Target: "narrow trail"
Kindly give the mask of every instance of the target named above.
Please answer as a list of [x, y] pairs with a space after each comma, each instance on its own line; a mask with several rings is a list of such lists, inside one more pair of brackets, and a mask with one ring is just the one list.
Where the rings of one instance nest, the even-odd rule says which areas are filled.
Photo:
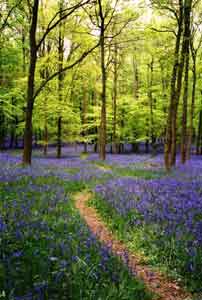
[[75, 196], [75, 205], [86, 222], [91, 231], [93, 232], [102, 243], [110, 247], [113, 254], [120, 257], [125, 264], [127, 255], [127, 264], [130, 269], [135, 277], [139, 278], [144, 281], [146, 287], [151, 291], [158, 295], [159, 295], [159, 300], [191, 300], [191, 296], [187, 293], [175, 282], [170, 280], [161, 274], [155, 271], [155, 272], [148, 266], [142, 265], [139, 257], [127, 249], [127, 248], [122, 242], [118, 241], [108, 229], [104, 223], [100, 218], [95, 209], [91, 207], [88, 207], [87, 203], [91, 197], [91, 193], [80, 193]]

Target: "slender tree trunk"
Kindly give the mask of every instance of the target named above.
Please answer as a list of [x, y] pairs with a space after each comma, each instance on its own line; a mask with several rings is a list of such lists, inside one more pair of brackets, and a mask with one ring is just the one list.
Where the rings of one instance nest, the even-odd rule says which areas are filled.
[[[161, 72], [162, 91], [163, 105], [163, 111], [165, 120], [166, 120], [167, 114], [167, 92], [169, 83], [168, 79], [169, 77], [167, 73], [166, 71], [165, 73], [165, 67], [161, 61], [159, 61]], [[163, 136], [166, 136], [166, 125], [163, 131]]]
[[25, 40], [25, 30], [23, 26], [22, 31], [22, 62], [23, 60], [22, 67], [23, 75], [25, 75], [26, 71], [26, 55]]
[[176, 162], [177, 146], [177, 125], [178, 107], [181, 94], [182, 80], [184, 67], [185, 57], [184, 42], [185, 44], [185, 38], [184, 36], [184, 41], [182, 46], [181, 57], [178, 69], [177, 81], [177, 85], [174, 98], [174, 102], [172, 114], [171, 129], [171, 155], [170, 162], [171, 166], [175, 166]]
[[[176, 99], [175, 101], [176, 93], [176, 84], [178, 71], [179, 63], [179, 57], [180, 45], [183, 29], [183, 5], [182, 0], [179, 0], [179, 13], [178, 26], [178, 30], [176, 38], [175, 50], [174, 55], [174, 61], [171, 79], [170, 96], [170, 104], [169, 106], [167, 119], [166, 134], [165, 144], [164, 155], [165, 168], [169, 171], [171, 167], [172, 163], [171, 164], [172, 160], [174, 164], [174, 156], [171, 160], [171, 150], [174, 155], [175, 149], [173, 148], [172, 150], [172, 141], [176, 140], [176, 112], [175, 114], [176, 108]], [[175, 136], [173, 138], [173, 132]]]
[[12, 126], [11, 130], [10, 139], [10, 143], [9, 148], [11, 148], [12, 149], [14, 145], [15, 137], [15, 129], [14, 125], [10, 125]]
[[[120, 129], [122, 133], [123, 131], [123, 130], [125, 126], [125, 121], [124, 116], [125, 118], [125, 112], [123, 108], [120, 113]], [[118, 146], [120, 155], [122, 153], [124, 153], [124, 145], [123, 141], [124, 139], [123, 134], [121, 133]]]
[[[43, 106], [44, 116], [44, 120], [43, 137], [42, 135], [43, 143], [43, 152], [44, 156], [47, 156], [48, 148], [48, 117], [47, 96], [45, 93], [44, 97]], [[49, 65], [48, 67], [49, 60], [49, 56], [51, 49], [51, 44], [49, 39], [46, 43], [46, 40], [44, 40], [41, 46], [40, 51], [42, 57], [45, 57], [47, 53], [48, 57], [48, 58], [45, 66], [41, 69], [40, 73], [42, 80], [47, 80], [49, 77]], [[46, 6], [43, 0], [41, 0], [41, 5], [42, 25], [42, 31], [45, 32], [45, 30], [46, 30], [44, 26], [45, 22], [45, 10]]]
[[44, 118], [44, 138], [43, 136], [44, 142], [44, 146], [43, 150], [44, 156], [47, 156], [48, 150], [48, 125], [47, 110], [47, 99], [45, 95], [44, 106], [44, 115], [45, 113]]
[[3, 105], [4, 104], [0, 103], [0, 149], [3, 149], [4, 148], [5, 134], [5, 130], [6, 132], [5, 127], [6, 123], [5, 121], [5, 117], [3, 109]]
[[45, 120], [44, 133], [44, 149], [43, 153], [44, 151], [44, 156], [47, 156], [48, 148], [48, 130], [47, 123]]
[[[176, 158], [177, 132], [177, 117], [178, 107], [181, 91], [184, 66], [184, 64], [186, 69], [187, 62], [189, 65], [189, 58], [187, 58], [188, 52], [189, 54], [190, 33], [190, 17], [192, 5], [192, 0], [185, 0], [184, 7], [183, 19], [184, 21], [184, 31], [182, 47], [181, 54], [180, 65], [179, 63], [178, 73], [177, 84], [175, 101], [173, 117], [172, 124], [172, 135], [171, 156], [171, 164], [173, 167], [176, 163]], [[185, 98], [182, 100], [186, 102], [186, 90], [185, 92]], [[186, 126], [184, 122], [184, 131]], [[185, 72], [186, 74], [186, 70], [185, 68]]]
[[193, 139], [193, 123], [195, 107], [195, 100], [196, 84], [197, 80], [196, 73], [196, 58], [197, 57], [193, 56], [193, 62], [192, 71], [193, 75], [192, 90], [192, 97], [190, 113], [190, 123], [188, 131], [188, 135], [187, 150], [187, 159], [190, 159], [192, 143]]
[[135, 58], [135, 55], [133, 58], [133, 64], [134, 80], [134, 85], [133, 83], [134, 89], [134, 96], [135, 100], [138, 100], [139, 98], [139, 75], [137, 62]]
[[[59, 62], [58, 69], [60, 73], [59, 72], [58, 79], [58, 90], [59, 104], [60, 106], [62, 101], [63, 95], [63, 82], [64, 76], [62, 72], [61, 71], [63, 67], [64, 51], [64, 36], [62, 28], [62, 23], [60, 23], [59, 26], [59, 33], [58, 52], [58, 56]], [[57, 158], [61, 158], [62, 142], [62, 118], [61, 111], [59, 108], [59, 114], [57, 122]], [[61, 0], [60, 3], [60, 19], [62, 16], [63, 0]]]
[[18, 146], [18, 136], [17, 131], [19, 120], [18, 122], [18, 118], [19, 117], [15, 116], [15, 148], [19, 147]]
[[181, 162], [184, 164], [186, 162], [187, 146], [187, 108], [188, 96], [188, 92], [189, 68], [189, 53], [187, 53], [185, 65], [185, 70], [184, 85], [184, 89], [183, 104], [182, 123], [181, 142]]
[[201, 143], [202, 137], [202, 110], [200, 110], [199, 116], [198, 131], [196, 143], [196, 154], [198, 155], [200, 154], [200, 150], [202, 145]]
[[191, 33], [190, 26], [191, 18], [192, 0], [185, 0], [184, 19], [184, 46], [182, 50], [183, 51], [182, 56], [184, 57], [185, 65], [184, 87], [183, 104], [182, 122], [181, 143], [181, 162], [184, 164], [186, 162], [187, 146], [187, 112], [188, 94], [189, 74], [189, 53], [190, 43]]
[[115, 155], [118, 151], [117, 146], [117, 134], [116, 130], [117, 122], [117, 88], [118, 70], [117, 60], [118, 58], [118, 48], [116, 43], [115, 42], [114, 55], [114, 74], [113, 91], [113, 125], [112, 142], [112, 153], [115, 153]]
[[[3, 149], [4, 145], [4, 133], [5, 119], [3, 107], [3, 104], [0, 100], [0, 149]], [[1, 47], [0, 48], [0, 86], [4, 85], [3, 84], [3, 62], [2, 58]]]
[[94, 141], [94, 152], [97, 153], [98, 151], [98, 133], [97, 118], [96, 112], [97, 104], [97, 96], [95, 91], [93, 91], [92, 96], [92, 101], [94, 108], [94, 120], [95, 126], [94, 133], [95, 137], [93, 143]]
[[84, 146], [84, 153], [87, 153], [87, 140], [86, 142], [87, 131], [85, 127], [87, 124], [87, 101], [88, 99], [87, 88], [88, 87], [84, 86], [83, 93], [82, 114], [82, 119], [84, 128], [83, 129]]
[[28, 78], [27, 97], [27, 104], [25, 122], [24, 143], [23, 159], [23, 163], [26, 164], [31, 164], [32, 152], [32, 116], [33, 112], [34, 96], [34, 85], [35, 73], [37, 57], [36, 36], [38, 13], [39, 0], [34, 0], [34, 3], [32, 11], [32, 19], [29, 36], [30, 44], [30, 61]]
[[100, 159], [105, 160], [106, 156], [106, 75], [105, 56], [105, 39], [104, 35], [105, 31], [104, 17], [101, 8], [100, 9], [100, 17], [101, 21], [100, 34], [100, 39], [101, 59], [101, 63], [102, 83], [102, 90], [101, 99], [102, 103], [101, 110], [101, 121], [99, 133], [100, 139], [100, 151], [99, 156], [100, 154]]
[[[10, 120], [10, 139], [9, 148], [13, 148], [15, 137], [15, 119], [16, 118]], [[11, 100], [12, 108], [12, 115], [14, 115], [15, 114], [13, 109], [15, 102], [12, 96]]]
[[62, 118], [60, 115], [57, 120], [57, 158], [61, 158], [61, 153], [62, 143], [61, 139], [62, 135]]
[[150, 116], [149, 129], [150, 127], [150, 138], [152, 150], [152, 155], [155, 155], [156, 153], [155, 137], [154, 130], [154, 123], [153, 106], [153, 96], [152, 92], [153, 80], [153, 69], [154, 61], [152, 56], [152, 60], [151, 62], [148, 66], [148, 98], [149, 102]]

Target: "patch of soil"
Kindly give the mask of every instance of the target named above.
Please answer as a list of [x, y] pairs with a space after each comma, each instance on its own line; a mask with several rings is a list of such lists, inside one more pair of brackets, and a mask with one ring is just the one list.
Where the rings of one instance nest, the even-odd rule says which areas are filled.
[[118, 241], [108, 229], [97, 213], [95, 209], [91, 207], [88, 207], [87, 202], [91, 197], [91, 193], [80, 193], [75, 196], [75, 207], [79, 210], [80, 214], [85, 220], [87, 224], [90, 229], [97, 237], [101, 242], [110, 248], [113, 254], [119, 256], [122, 260], [129, 268], [134, 276], [144, 281], [145, 285], [148, 289], [154, 293], [159, 296], [158, 300], [191, 300], [192, 298], [189, 294], [184, 291], [175, 281], [172, 281], [159, 272], [154, 271], [148, 266], [141, 264], [142, 259], [137, 255], [128, 250], [126, 246], [122, 242]]

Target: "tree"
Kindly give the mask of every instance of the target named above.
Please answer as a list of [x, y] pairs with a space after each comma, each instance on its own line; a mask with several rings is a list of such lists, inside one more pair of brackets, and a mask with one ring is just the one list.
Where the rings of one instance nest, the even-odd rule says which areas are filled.
[[[171, 9], [177, 21], [177, 32], [175, 42], [175, 46], [173, 66], [171, 78], [170, 89], [170, 101], [167, 120], [166, 134], [165, 143], [165, 149], [164, 154], [165, 166], [168, 171], [175, 162], [176, 150], [176, 131], [177, 131], [176, 127], [177, 111], [179, 100], [181, 88], [181, 82], [183, 66], [183, 62], [179, 63], [180, 46], [183, 30], [183, 13], [184, 15], [183, 6], [183, 2], [180, 0], [178, 2], [178, 9], [173, 10], [173, 8], [167, 8]], [[180, 70], [178, 69], [180, 65]]]
[[189, 74], [189, 53], [191, 34], [191, 27], [190, 29], [191, 23], [191, 16], [192, 4], [192, 0], [185, 0], [184, 9], [184, 37], [183, 43], [182, 54], [184, 61], [185, 65], [184, 86], [183, 105], [182, 122], [181, 143], [181, 162], [184, 164], [186, 162], [187, 156], [187, 110], [188, 94]]
[[187, 145], [187, 159], [190, 159], [192, 142], [193, 140], [193, 125], [194, 119], [195, 105], [197, 78], [197, 71], [196, 67], [197, 63], [197, 59], [198, 53], [202, 43], [202, 34], [200, 31], [200, 27], [201, 23], [193, 23], [192, 26], [192, 31], [190, 41], [190, 47], [192, 59], [192, 88], [191, 105], [189, 117], [189, 125], [187, 134], [188, 138]]
[[32, 150], [32, 119], [34, 103], [35, 99], [48, 82], [60, 74], [72, 68], [79, 63], [90, 53], [98, 46], [98, 44], [94, 46], [88, 50], [83, 52], [81, 56], [72, 63], [67, 66], [65, 66], [53, 74], [50, 75], [41, 85], [36, 91], [35, 88], [35, 74], [37, 59], [37, 54], [42, 44], [50, 32], [64, 20], [73, 14], [80, 8], [90, 3], [90, 0], [83, 1], [83, 0], [80, 1], [74, 5], [63, 9], [60, 15], [57, 11], [49, 23], [45, 31], [37, 43], [36, 37], [39, 8], [39, 0], [34, 0], [33, 6], [30, 7], [31, 13], [31, 24], [29, 33], [30, 49], [30, 58], [28, 78], [27, 97], [26, 119], [25, 122], [24, 146], [23, 157], [23, 163], [27, 164], [31, 164]]

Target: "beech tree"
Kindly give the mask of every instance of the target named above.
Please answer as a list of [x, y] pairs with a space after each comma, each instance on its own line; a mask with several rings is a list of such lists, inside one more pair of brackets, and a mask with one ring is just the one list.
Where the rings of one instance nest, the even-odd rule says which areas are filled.
[[77, 59], [71, 64], [63, 67], [53, 74], [52, 74], [43, 82], [39, 88], [35, 90], [35, 74], [37, 59], [37, 54], [43, 42], [51, 31], [63, 21], [73, 14], [77, 10], [82, 7], [90, 3], [90, 0], [82, 1], [77, 2], [76, 4], [70, 7], [67, 7], [55, 13], [42, 36], [37, 43], [37, 36], [36, 38], [38, 20], [39, 6], [39, 0], [34, 0], [33, 6], [30, 6], [31, 16], [31, 22], [29, 34], [30, 48], [30, 53], [29, 72], [28, 76], [27, 99], [26, 118], [25, 123], [24, 146], [23, 159], [23, 163], [27, 164], [31, 164], [32, 148], [32, 117], [33, 113], [34, 101], [40, 92], [50, 80], [62, 73], [72, 68], [77, 64], [81, 62], [85, 57], [95, 49], [98, 45], [93, 46], [92, 48], [86, 51]]
[[170, 170], [175, 164], [177, 154], [181, 153], [182, 164], [189, 158], [194, 141], [197, 153], [201, 151], [201, 79], [201, 37], [200, 2], [184, 0], [172, 1], [153, 0], [150, 7], [143, 7], [134, 1], [82, 0], [60, 0], [56, 2], [38, 1], [18, 1], [12, 0], [5, 6], [0, 24], [6, 23], [0, 34], [0, 143], [2, 148], [9, 147], [22, 146], [21, 139], [24, 132], [24, 145], [23, 162], [30, 165], [32, 154], [32, 145], [43, 146], [44, 155], [48, 155], [48, 144], [56, 145], [56, 157], [62, 156], [62, 143], [84, 143], [84, 153], [91, 148], [86, 146], [90, 143], [94, 144], [92, 148], [98, 152], [101, 159], [105, 159], [107, 150], [117, 154], [129, 150], [134, 152], [143, 151], [154, 154], [158, 149], [158, 144], [165, 142], [164, 156], [166, 169]]

